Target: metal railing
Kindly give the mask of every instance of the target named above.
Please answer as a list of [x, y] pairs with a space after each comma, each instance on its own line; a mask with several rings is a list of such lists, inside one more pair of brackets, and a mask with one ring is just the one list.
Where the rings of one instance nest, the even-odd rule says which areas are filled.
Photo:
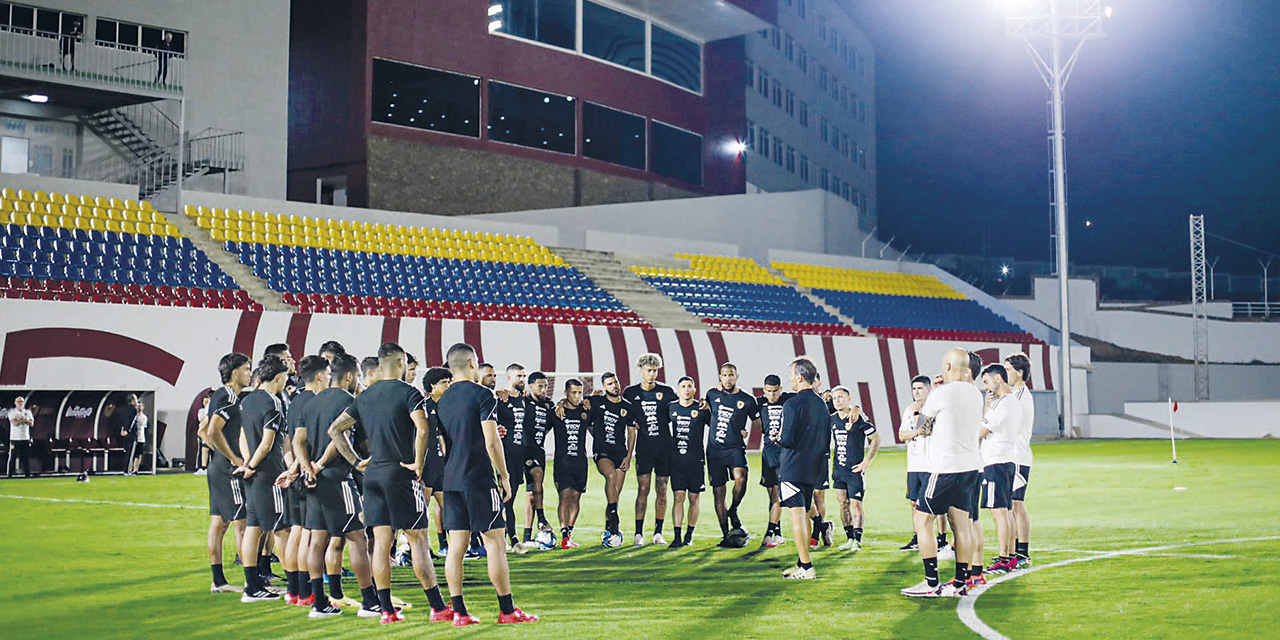
[[1280, 320], [1280, 303], [1276, 302], [1232, 302], [1232, 314], [1233, 318], [1270, 319]]
[[88, 37], [0, 25], [0, 70], [68, 80], [125, 85], [157, 91], [182, 92], [185, 75], [185, 56], [168, 50], [97, 42]]
[[171, 188], [181, 180], [201, 175], [224, 173], [224, 190], [230, 173], [244, 170], [244, 133], [214, 129], [207, 129], [187, 138], [185, 145], [182, 166], [178, 163], [177, 144], [160, 148], [145, 157], [133, 159], [119, 154], [80, 168], [77, 178], [88, 180], [138, 185], [140, 198], [149, 199]]
[[210, 172], [223, 172], [242, 171], [244, 167], [244, 133], [212, 128], [208, 128], [190, 137], [188, 141], [186, 157], [193, 166], [203, 166]]

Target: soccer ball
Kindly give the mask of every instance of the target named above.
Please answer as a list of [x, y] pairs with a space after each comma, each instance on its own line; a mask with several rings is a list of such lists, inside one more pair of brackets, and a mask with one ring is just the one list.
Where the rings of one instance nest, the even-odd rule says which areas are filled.
[[550, 550], [556, 548], [556, 543], [557, 541], [554, 532], [548, 529], [542, 529], [534, 536], [534, 541], [541, 550]]
[[750, 538], [749, 534], [741, 528], [733, 528], [728, 534], [726, 539], [731, 548], [742, 548], [746, 546]]
[[622, 546], [623, 539], [621, 533], [613, 533], [606, 531], [601, 535], [601, 544], [607, 548], [617, 548]]

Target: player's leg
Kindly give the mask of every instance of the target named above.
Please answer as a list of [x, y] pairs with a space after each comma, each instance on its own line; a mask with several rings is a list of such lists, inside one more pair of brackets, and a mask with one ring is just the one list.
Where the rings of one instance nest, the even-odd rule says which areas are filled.
[[379, 525], [373, 527], [374, 537], [371, 554], [371, 565], [373, 582], [383, 612], [392, 611], [393, 607], [390, 599], [391, 581], [391, 572], [390, 553], [395, 540], [394, 531], [390, 525]]
[[211, 592], [240, 592], [241, 589], [229, 584], [225, 577], [224, 570], [224, 541], [228, 526], [227, 520], [218, 515], [212, 515], [210, 519], [210, 525], [207, 537], [207, 548], [210, 560], [212, 579]]
[[1020, 566], [1030, 560], [1029, 553], [1029, 541], [1030, 521], [1024, 500], [1013, 500], [1011, 509], [1014, 526], [1014, 548], [1015, 558]]
[[655, 488], [656, 493], [655, 508], [655, 525], [654, 534], [652, 540], [654, 544], [666, 544], [665, 540], [662, 534], [663, 526], [667, 511], [668, 503], [668, 489], [670, 482], [670, 471], [664, 469], [665, 473], [659, 471], [656, 475]]
[[791, 523], [793, 538], [797, 546], [798, 560], [796, 565], [783, 571], [784, 578], [815, 578], [808, 542], [811, 536], [809, 515], [812, 508], [813, 485], [806, 485], [787, 482], [781, 482], [780, 487], [781, 506], [787, 509]]
[[[458, 616], [467, 617], [467, 612], [463, 599], [463, 589], [464, 581], [463, 566], [464, 558], [470, 542], [471, 534], [468, 524], [464, 524], [468, 529], [453, 529], [457, 522], [451, 521], [446, 525], [448, 540], [448, 552], [446, 558], [446, 579], [455, 613], [455, 623]], [[445, 512], [447, 516], [453, 510], [449, 503], [463, 494], [452, 491], [445, 501]], [[501, 533], [497, 536], [501, 542]], [[465, 509], [461, 511], [465, 514]]]
[[925, 579], [917, 585], [902, 589], [900, 593], [912, 597], [936, 597], [940, 584], [938, 569], [938, 541], [935, 535], [934, 525], [937, 517], [928, 511], [928, 502], [921, 502], [913, 513], [913, 525], [919, 545], [919, 551], [923, 566]]
[[576, 521], [580, 512], [580, 502], [582, 493], [575, 489], [569, 491], [569, 500], [568, 513], [570, 532], [576, 525]]
[[798, 568], [805, 569], [812, 567], [812, 560], [809, 547], [810, 529], [810, 521], [808, 517], [808, 509], [802, 505], [798, 507], [789, 507], [788, 509], [793, 531], [793, 538], [797, 546], [798, 554]]
[[687, 492], [682, 490], [674, 490], [673, 494], [672, 517], [674, 530], [676, 539], [671, 543], [671, 547], [678, 547], [683, 545], [683, 527], [685, 518], [684, 505]]
[[740, 461], [743, 462], [743, 466], [737, 466], [733, 468], [732, 473], [733, 483], [732, 500], [728, 510], [728, 515], [731, 526], [736, 529], [742, 529], [742, 524], [738, 514], [738, 509], [744, 498], [747, 491], [749, 476], [747, 467], [745, 465], [745, 453], [743, 453]]
[[443, 492], [436, 490], [433, 494], [433, 500], [432, 505], [434, 522], [436, 523], [436, 529], [441, 555], [447, 555], [448, 539], [443, 525], [442, 516], [443, 501], [444, 497]]
[[620, 476], [612, 459], [602, 456], [596, 463], [597, 469], [605, 481], [606, 508], [605, 519], [605, 529], [607, 533], [613, 533], [617, 525], [617, 504], [620, 491], [619, 480]]
[[434, 622], [447, 621], [452, 621], [454, 611], [446, 605], [440, 592], [434, 565], [431, 559], [429, 532], [424, 518], [423, 527], [419, 528], [406, 530], [409, 542], [414, 572], [426, 595], [432, 611], [430, 621]]
[[547, 526], [548, 522], [545, 515], [545, 468], [541, 466], [535, 466], [528, 469], [530, 484], [528, 492], [529, 498], [529, 503], [532, 508], [533, 512], [526, 521], [532, 524], [534, 515], [536, 516], [539, 528]]
[[638, 473], [637, 478], [637, 496], [635, 506], [636, 535], [635, 542], [635, 546], [642, 546], [644, 543], [643, 533], [651, 484], [653, 476], [652, 473]]
[[947, 517], [953, 532], [953, 545], [955, 549], [955, 579], [952, 584], [957, 586], [964, 585], [968, 578], [968, 573], [975, 543], [974, 536], [974, 527], [968, 509], [953, 506], [948, 509]]
[[285, 529], [285, 544], [279, 547], [282, 567], [285, 572], [287, 588], [287, 598], [291, 604], [296, 604], [301, 595], [301, 584], [299, 578], [299, 572], [297, 560], [298, 545], [301, 538], [301, 527], [290, 527]]
[[722, 534], [721, 546], [727, 546], [727, 542], [729, 530], [728, 509], [725, 503], [726, 494], [728, 489], [727, 484], [722, 484], [716, 485], [713, 478], [712, 492], [714, 508]]
[[[362, 597], [362, 605], [358, 615], [362, 617], [378, 617], [381, 612], [381, 607], [372, 578], [372, 569], [369, 551], [369, 541], [365, 531], [362, 527], [346, 534], [345, 538], [349, 552], [352, 573], [354, 573]], [[330, 578], [332, 582], [334, 574], [341, 575], [341, 555], [336, 568], [330, 568]]]
[[847, 542], [840, 547], [841, 550], [851, 550], [854, 541], [850, 500], [847, 489], [839, 488], [837, 480], [837, 486], [835, 492], [840, 511], [842, 524], [847, 537]]
[[246, 595], [252, 592], [258, 592], [262, 585], [260, 584], [262, 579], [258, 571], [259, 551], [262, 531], [260, 527], [253, 525], [246, 528], [240, 553], [244, 566]]

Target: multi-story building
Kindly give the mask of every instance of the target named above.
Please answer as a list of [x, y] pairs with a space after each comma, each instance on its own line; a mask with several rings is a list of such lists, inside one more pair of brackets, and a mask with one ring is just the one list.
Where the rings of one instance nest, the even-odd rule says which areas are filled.
[[777, 0], [776, 24], [746, 38], [747, 172], [748, 189], [769, 192], [821, 188], [853, 204], [859, 212], [859, 222], [866, 230], [876, 225], [876, 174], [875, 155], [874, 64], [871, 43], [836, 0]]

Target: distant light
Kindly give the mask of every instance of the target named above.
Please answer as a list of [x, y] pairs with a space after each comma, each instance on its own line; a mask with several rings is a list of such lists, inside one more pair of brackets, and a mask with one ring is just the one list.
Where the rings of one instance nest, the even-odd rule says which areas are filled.
[[1087, 227], [1091, 227], [1092, 225], [1092, 224], [1091, 220], [1086, 220], [1085, 225]]
[[550, 102], [550, 98], [548, 97], [544, 97], [544, 103], [548, 103]]
[[494, 4], [496, 5], [491, 5], [488, 9], [488, 15], [492, 17], [497, 15], [503, 12], [503, 6], [499, 4]]
[[33, 103], [47, 103], [49, 99], [48, 95], [40, 94], [28, 94], [23, 96], [23, 98]]
[[1008, 275], [1010, 272], [1010, 267], [1007, 265], [1002, 265], [1001, 268], [1001, 274], [1004, 275]]
[[1111, 18], [1113, 14], [1113, 7], [1110, 6], [1106, 6], [1103, 11], [1104, 18]]
[[735, 155], [740, 155], [746, 151], [747, 147], [746, 143], [740, 140], [732, 140], [726, 143], [725, 148], [728, 153]]
[[501, 20], [492, 20], [489, 24], [488, 28], [490, 33], [496, 32], [502, 28], [503, 24]]

